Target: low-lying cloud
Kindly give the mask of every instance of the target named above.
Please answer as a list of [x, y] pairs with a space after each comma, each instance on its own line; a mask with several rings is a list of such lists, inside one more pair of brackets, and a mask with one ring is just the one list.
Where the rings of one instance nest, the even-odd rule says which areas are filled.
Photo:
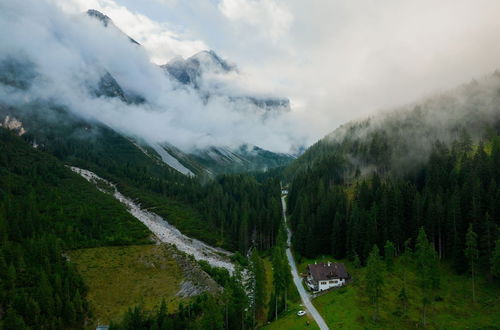
[[[269, 150], [287, 152], [307, 139], [300, 131], [292, 111], [272, 116], [262, 116], [262, 110], [248, 102], [230, 100], [231, 95], [217, 95], [205, 100], [193, 89], [180, 86], [168, 77], [160, 67], [151, 63], [151, 59], [143, 47], [134, 44], [118, 29], [104, 27], [99, 21], [84, 14], [69, 15], [50, 3], [35, 0], [15, 1], [0, 0], [0, 61], [14, 59], [33, 64], [36, 77], [28, 90], [13, 90], [4, 86], [0, 90], [0, 101], [14, 105], [21, 103], [45, 100], [64, 106], [78, 115], [98, 120], [124, 133], [154, 142], [167, 142], [185, 150], [210, 146], [237, 146], [243, 143], [253, 144]], [[117, 98], [97, 97], [92, 93], [92, 86], [97, 86], [101, 78], [106, 72], [110, 73], [127, 92], [143, 96], [147, 102], [142, 104], [126, 104]]]

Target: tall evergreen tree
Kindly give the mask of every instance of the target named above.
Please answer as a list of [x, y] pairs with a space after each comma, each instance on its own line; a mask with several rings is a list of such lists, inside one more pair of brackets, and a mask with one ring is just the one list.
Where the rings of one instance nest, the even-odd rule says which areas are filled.
[[386, 241], [386, 243], [384, 247], [384, 257], [386, 264], [387, 269], [388, 271], [392, 271], [394, 266], [394, 260], [396, 251], [392, 242], [388, 241]]
[[375, 306], [375, 311], [373, 315], [373, 320], [378, 320], [379, 314], [379, 301], [381, 298], [383, 293], [384, 279], [384, 265], [380, 256], [378, 247], [374, 245], [367, 260], [365, 280], [366, 292], [370, 300], [372, 305]]
[[466, 256], [468, 261], [471, 274], [472, 284], [472, 300], [474, 304], [476, 300], [475, 297], [475, 272], [479, 255], [477, 244], [477, 234], [473, 230], [473, 226], [470, 222], [466, 237], [466, 248], [464, 252], [465, 256]]
[[439, 288], [439, 275], [438, 262], [436, 252], [428, 240], [425, 232], [423, 228], [421, 228], [418, 235], [416, 245], [415, 252], [416, 264], [419, 271], [419, 283], [422, 293], [422, 322], [425, 327], [426, 323], [426, 314], [428, 306], [432, 301], [432, 297], [433, 290]]

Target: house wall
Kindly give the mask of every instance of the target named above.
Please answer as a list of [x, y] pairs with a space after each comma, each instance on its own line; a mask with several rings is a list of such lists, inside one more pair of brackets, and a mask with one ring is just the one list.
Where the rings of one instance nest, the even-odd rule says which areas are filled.
[[319, 281], [318, 289], [321, 291], [326, 290], [333, 287], [337, 287], [341, 286], [345, 284], [345, 279], [333, 279], [331, 280], [323, 281]]

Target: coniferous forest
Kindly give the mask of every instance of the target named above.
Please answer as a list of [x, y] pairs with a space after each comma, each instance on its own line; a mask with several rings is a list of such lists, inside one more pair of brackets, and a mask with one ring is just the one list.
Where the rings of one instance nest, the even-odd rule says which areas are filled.
[[37, 151], [24, 141], [10, 132], [0, 128], [0, 309], [3, 314], [3, 329], [28, 329], [80, 328], [89, 312], [85, 297], [87, 288], [72, 264], [68, 262], [64, 253], [69, 249], [107, 245], [141, 244], [150, 243], [148, 229], [137, 221], [112, 197], [99, 192], [91, 185], [65, 167], [51, 156]]
[[498, 229], [500, 188], [497, 183], [500, 178], [500, 141], [498, 136], [474, 146], [470, 140], [457, 141], [450, 148], [437, 141], [427, 162], [414, 172], [396, 176], [375, 173], [362, 177], [345, 180], [341, 174], [345, 163], [341, 156], [333, 155], [318, 166], [301, 173], [294, 178], [290, 188], [290, 209], [294, 231], [294, 246], [301, 255], [311, 257], [321, 254], [330, 254], [338, 258], [353, 258], [357, 256], [364, 264], [374, 244], [382, 249], [387, 241], [393, 242], [397, 255], [403, 252], [405, 243], [409, 238], [413, 247], [420, 228], [424, 228], [440, 259], [451, 259], [457, 272], [464, 272], [467, 267], [467, 260], [464, 254], [466, 243], [466, 234], [470, 224], [479, 241], [480, 266], [491, 275], [493, 269], [492, 256], [498, 236]]

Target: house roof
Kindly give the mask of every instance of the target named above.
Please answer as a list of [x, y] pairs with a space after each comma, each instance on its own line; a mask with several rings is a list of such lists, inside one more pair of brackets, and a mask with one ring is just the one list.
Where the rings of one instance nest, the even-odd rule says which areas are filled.
[[323, 263], [311, 264], [307, 266], [312, 277], [315, 281], [328, 280], [334, 278], [347, 278], [348, 274], [345, 267], [343, 263], [333, 263], [329, 262], [327, 263]]

